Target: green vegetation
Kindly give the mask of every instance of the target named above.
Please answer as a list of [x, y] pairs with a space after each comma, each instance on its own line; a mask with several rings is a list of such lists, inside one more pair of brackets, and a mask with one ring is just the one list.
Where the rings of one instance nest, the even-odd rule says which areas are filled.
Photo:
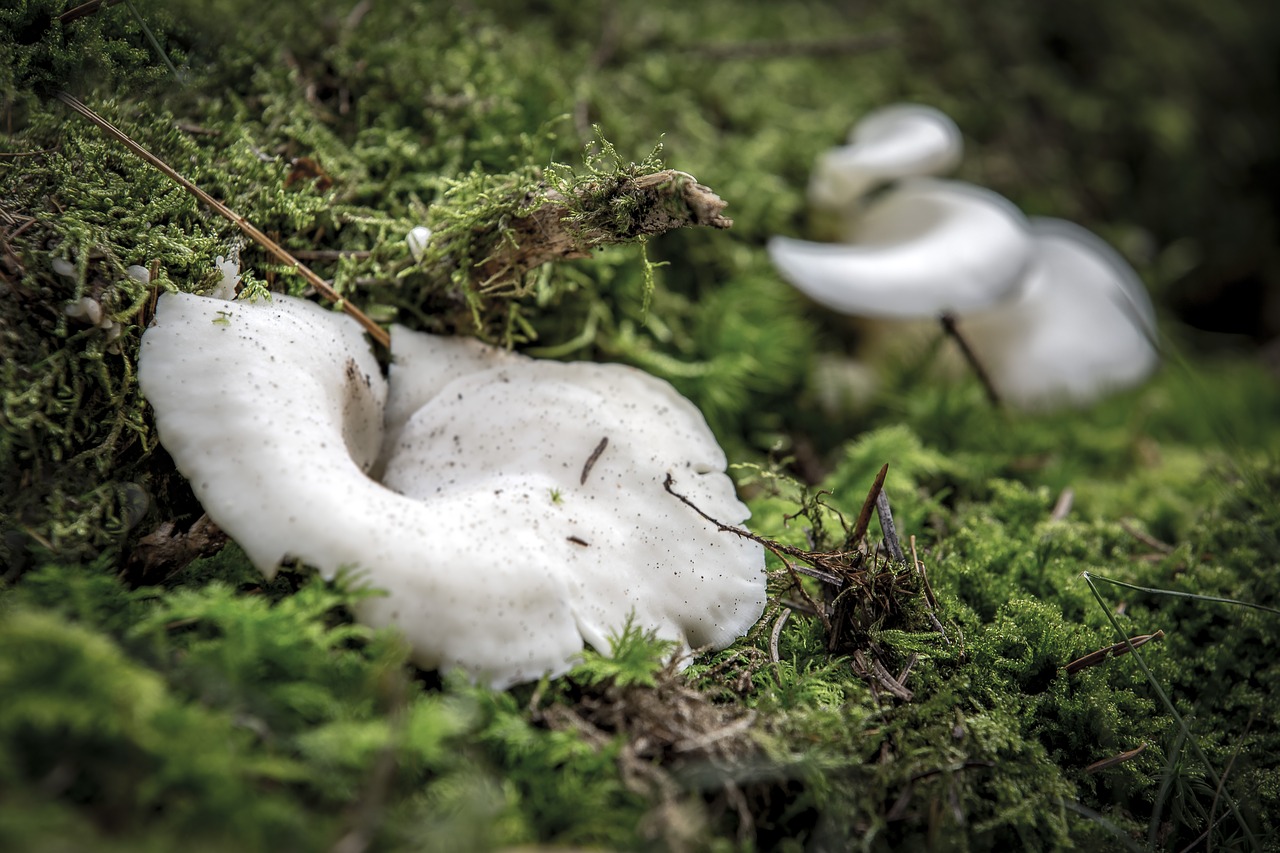
[[[1280, 850], [1280, 391], [1250, 350], [1208, 352], [1167, 306], [1235, 269], [1275, 275], [1277, 214], [1263, 184], [1277, 146], [1270, 48], [1280, 15], [1240, 4], [1086, 2], [1052, 10], [900, 0], [863, 11], [822, 3], [270, 3], [133, 0], [58, 19], [74, 2], [27, 0], [0, 9], [0, 804], [0, 850], [490, 850], [523, 843], [625, 849]], [[238, 255], [247, 285], [302, 295], [306, 285], [222, 219], [55, 99], [65, 89], [291, 250], [378, 322], [474, 336], [550, 357], [630, 362], [672, 382], [703, 410], [734, 464], [756, 533], [795, 549], [840, 552], [882, 464], [897, 529], [928, 575], [872, 546], [831, 560], [846, 584], [830, 627], [804, 609], [825, 593], [815, 577], [798, 587], [775, 554], [766, 616], [741, 643], [676, 672], [663, 644], [631, 628], [564, 678], [497, 693], [412, 668], [398, 638], [353, 624], [350, 607], [363, 593], [291, 566], [269, 583], [215, 533], [161, 446], [134, 377], [139, 341], [159, 289], [201, 292], [216, 283], [215, 257]], [[964, 172], [1035, 212], [1071, 217], [1106, 235], [1133, 259], [1162, 308], [1168, 360], [1153, 382], [1084, 411], [1029, 415], [992, 410], [975, 381], [948, 367], [939, 335], [851, 328], [804, 302], [772, 274], [762, 244], [773, 233], [822, 233], [803, 207], [809, 164], [869, 108], [902, 98], [931, 102], [955, 116], [972, 144]], [[512, 223], [560, 200], [570, 229], [616, 234], [624, 244], [492, 282], [473, 272], [519, 238]], [[644, 241], [634, 225], [652, 203], [628, 182], [666, 167], [690, 173], [726, 201], [733, 229], [684, 228]], [[843, 396], [830, 388], [850, 353], [880, 352], [874, 390]], [[403, 237], [424, 223], [436, 233], [418, 262]], [[63, 307], [85, 297], [101, 306], [97, 324], [68, 316]], [[1111, 646], [1098, 663], [1068, 673], [1067, 664]], [[1164, 632], [1131, 652], [1122, 640]]]

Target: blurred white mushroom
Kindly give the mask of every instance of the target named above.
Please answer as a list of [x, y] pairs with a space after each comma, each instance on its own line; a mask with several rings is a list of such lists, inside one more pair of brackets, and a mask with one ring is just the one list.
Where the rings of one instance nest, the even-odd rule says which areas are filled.
[[[1060, 220], [1027, 220], [1006, 198], [969, 184], [922, 177], [954, 165], [961, 149], [958, 131], [946, 116], [928, 108], [906, 105], [874, 112], [854, 128], [854, 143], [823, 158], [816, 167], [809, 197], [816, 207], [838, 208], [847, 218], [843, 243], [827, 244], [775, 236], [767, 246], [773, 263], [785, 279], [818, 302], [841, 313], [878, 318], [946, 317], [945, 326], [959, 336], [993, 396], [1025, 408], [1091, 401], [1107, 391], [1141, 382], [1157, 367], [1155, 314], [1141, 280], [1119, 254], [1090, 232]], [[878, 196], [864, 193], [890, 177], [899, 179]]]
[[987, 308], [1011, 296], [1019, 288], [1031, 262], [1032, 244], [1025, 218], [1011, 203], [993, 192], [964, 183], [924, 178], [908, 179], [872, 203], [850, 224], [849, 243], [818, 243], [777, 236], [769, 241], [769, 255], [782, 276], [817, 302], [842, 313], [878, 317], [917, 317]]
[[159, 298], [155, 324], [143, 335], [138, 381], [155, 411], [160, 438], [211, 517], [268, 577], [289, 556], [316, 567], [327, 579], [346, 567], [388, 595], [363, 599], [356, 616], [372, 627], [397, 626], [412, 644], [415, 662], [426, 668], [457, 669], [497, 688], [567, 670], [586, 642], [602, 650], [628, 620], [684, 647], [725, 647], [757, 620], [766, 601], [762, 551], [759, 545], [716, 530], [662, 489], [668, 473], [701, 509], [729, 524], [748, 517], [725, 470], [726, 460], [698, 411], [666, 383], [626, 366], [538, 361], [464, 341], [393, 329], [389, 388], [355, 321], [302, 300], [281, 296], [253, 304], [166, 293]]
[[150, 272], [147, 268], [140, 265], [130, 265], [126, 270], [126, 274], [135, 281], [142, 284], [149, 284], [151, 276]]
[[963, 140], [959, 129], [949, 117], [933, 107], [912, 104], [897, 104], [872, 111], [859, 121], [851, 131], [848, 145], [831, 149], [820, 156], [812, 174], [809, 189], [809, 201], [815, 208], [840, 210], [854, 204], [878, 184], [901, 177], [945, 174], [959, 164], [963, 151]]
[[1022, 408], [1035, 408], [1062, 402], [1087, 403], [1109, 390], [1139, 384], [1157, 367], [1155, 315], [1144, 286], [1129, 264], [1112, 248], [1091, 232], [1065, 220], [1034, 218], [1029, 222], [1038, 263], [1016, 297], [990, 310], [968, 314], [959, 321], [967, 343], [988, 372], [1002, 398]]
[[411, 254], [415, 261], [420, 261], [432, 235], [431, 229], [425, 226], [417, 226], [410, 230], [406, 237], [406, 241]]

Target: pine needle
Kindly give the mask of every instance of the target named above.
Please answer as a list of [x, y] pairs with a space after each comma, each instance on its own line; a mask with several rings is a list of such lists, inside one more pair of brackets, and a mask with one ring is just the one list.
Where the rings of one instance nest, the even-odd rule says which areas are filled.
[[390, 349], [390, 335], [370, 318], [335, 291], [331, 285], [243, 217], [181, 175], [166, 163], [73, 96], [64, 91], [57, 94], [60, 100], [194, 195], [202, 202], [233, 223], [274, 257], [300, 275], [324, 297], [336, 303], [345, 312], [362, 325], [374, 340], [383, 347]]

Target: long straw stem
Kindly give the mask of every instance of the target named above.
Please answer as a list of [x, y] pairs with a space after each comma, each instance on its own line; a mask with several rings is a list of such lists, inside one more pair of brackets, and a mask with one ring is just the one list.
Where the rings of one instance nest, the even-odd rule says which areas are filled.
[[58, 98], [74, 110], [190, 192], [206, 205], [236, 225], [248, 236], [279, 261], [306, 280], [324, 297], [338, 304], [342, 310], [362, 325], [374, 340], [385, 348], [389, 348], [390, 342], [389, 334], [365, 314], [335, 291], [332, 286], [277, 243], [245, 219], [182, 175], [69, 93], [59, 91]]

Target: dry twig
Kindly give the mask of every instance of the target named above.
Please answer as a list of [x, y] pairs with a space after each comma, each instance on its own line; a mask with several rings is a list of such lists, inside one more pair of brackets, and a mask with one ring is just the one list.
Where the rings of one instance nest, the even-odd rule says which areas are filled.
[[1118, 522], [1120, 527], [1128, 534], [1143, 544], [1151, 548], [1160, 554], [1165, 555], [1172, 553], [1175, 549], [1173, 546], [1158, 539], [1138, 529], [1126, 520], [1123, 519]]
[[202, 202], [233, 223], [279, 261], [302, 277], [326, 298], [338, 304], [344, 312], [360, 323], [375, 341], [385, 348], [389, 348], [390, 342], [389, 334], [366, 315], [334, 290], [328, 283], [281, 246], [241, 216], [181, 175], [166, 163], [67, 92], [59, 92], [58, 97], [67, 105], [194, 195]]
[[936, 614], [937, 602], [928, 579], [927, 572], [923, 563], [917, 556], [916, 543], [916, 538], [914, 534], [909, 537], [913, 565], [921, 579], [924, 596], [926, 611], [932, 625], [947, 645], [951, 645], [951, 641]]
[[1061, 521], [1066, 519], [1070, 512], [1073, 505], [1074, 497], [1074, 491], [1068, 487], [1062, 490], [1056, 502], [1050, 515], [1050, 521]]
[[998, 409], [1002, 407], [1002, 400], [988, 373], [962, 333], [959, 329], [954, 314], [947, 313], [940, 316], [940, 322], [945, 333], [955, 341], [965, 359], [979, 380], [989, 401], [993, 407]]
[[877, 515], [880, 522], [888, 552], [893, 559], [900, 563], [905, 561], [905, 556], [897, 532], [887, 494], [881, 489], [878, 494], [875, 501]]
[[1164, 635], [1163, 630], [1159, 630], [1152, 634], [1135, 636], [1125, 641], [1119, 642], [1087, 654], [1067, 664], [1064, 668], [1068, 674], [1073, 674], [1087, 668], [1101, 664], [1109, 657], [1118, 657], [1149, 642], [1162, 639]]
[[1092, 774], [1128, 761], [1142, 753], [1146, 748], [1148, 744], [1144, 743], [1138, 747], [1095, 762], [1087, 766], [1084, 772], [1087, 774]]
[[889, 464], [885, 463], [878, 473], [860, 511], [850, 538], [850, 544], [857, 544], [865, 535], [870, 522], [871, 512], [876, 508], [889, 468]]
[[779, 643], [782, 630], [790, 615], [791, 610], [784, 607], [775, 621], [771, 634], [770, 641], [770, 653], [772, 662], [776, 664], [780, 662]]
[[[574, 204], [555, 190], [547, 190], [542, 197], [530, 193], [521, 206], [532, 211], [506, 222], [501, 238], [488, 256], [474, 268], [471, 276], [481, 290], [492, 292], [519, 280], [529, 271], [548, 262], [589, 257], [593, 249], [606, 245], [630, 242], [687, 226], [704, 226], [722, 229], [730, 228], [733, 221], [722, 214], [726, 204], [717, 194], [687, 173], [669, 169], [623, 180], [609, 192], [612, 197], [630, 196], [637, 213], [622, 232], [603, 225], [584, 225], [574, 221]], [[579, 202], [588, 199], [601, 188], [590, 183], [578, 189]]]

